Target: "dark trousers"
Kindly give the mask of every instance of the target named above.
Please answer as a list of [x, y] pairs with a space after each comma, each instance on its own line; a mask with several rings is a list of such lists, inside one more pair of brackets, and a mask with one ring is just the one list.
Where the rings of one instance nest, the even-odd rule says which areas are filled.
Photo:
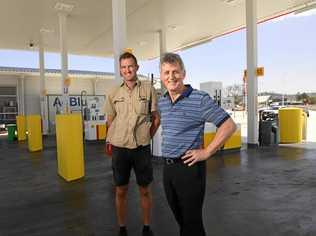
[[168, 203], [176, 219], [180, 228], [180, 236], [206, 236], [203, 224], [202, 213], [203, 204], [205, 192], [206, 178], [206, 162], [199, 162], [190, 167], [180, 162], [177, 163], [169, 164], [164, 164], [163, 179], [163, 184]]

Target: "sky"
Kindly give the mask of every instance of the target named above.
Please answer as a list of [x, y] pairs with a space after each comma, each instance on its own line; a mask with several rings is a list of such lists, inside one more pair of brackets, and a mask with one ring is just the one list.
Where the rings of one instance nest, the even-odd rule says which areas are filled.
[[[265, 73], [263, 77], [258, 77], [258, 92], [277, 92], [287, 94], [293, 94], [299, 92], [316, 92], [316, 9], [297, 15], [290, 15], [260, 24], [258, 26], [258, 66], [264, 67]], [[221, 81], [224, 87], [236, 84], [242, 84], [243, 71], [246, 67], [246, 34], [245, 29], [237, 32], [215, 39], [208, 43], [201, 45], [179, 52], [184, 62], [187, 74], [186, 83], [190, 83], [193, 87], [198, 88], [201, 82], [214, 81]], [[113, 59], [107, 58], [69, 55], [68, 63], [69, 69], [110, 72], [114, 71]], [[22, 51], [0, 50], [0, 66], [27, 67], [38, 68], [38, 53], [35, 51]], [[157, 59], [149, 61], [140, 61], [140, 68], [139, 73], [146, 75], [153, 73], [155, 77], [159, 77], [159, 63]], [[55, 53], [45, 53], [45, 68], [60, 68], [60, 55]]]

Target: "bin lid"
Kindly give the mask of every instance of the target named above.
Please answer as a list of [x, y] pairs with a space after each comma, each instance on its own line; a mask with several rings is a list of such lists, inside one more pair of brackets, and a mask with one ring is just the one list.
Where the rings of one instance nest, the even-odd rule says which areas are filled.
[[285, 108], [280, 108], [280, 110], [302, 110], [302, 108], [296, 107], [283, 107]]
[[16, 127], [16, 124], [8, 124], [5, 126], [10, 127]]

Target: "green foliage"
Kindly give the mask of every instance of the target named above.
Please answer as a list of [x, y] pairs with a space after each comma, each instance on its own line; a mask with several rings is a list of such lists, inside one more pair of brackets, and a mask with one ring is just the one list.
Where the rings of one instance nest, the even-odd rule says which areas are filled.
[[308, 101], [309, 101], [310, 98], [308, 94], [304, 92], [302, 93], [297, 93], [296, 96], [297, 101], [305, 101], [303, 100]]
[[239, 105], [243, 103], [243, 97], [241, 96], [234, 96], [234, 102], [235, 104], [233, 105]]
[[315, 97], [310, 97], [309, 100], [310, 100], [310, 104], [316, 104], [316, 97], [314, 96]]

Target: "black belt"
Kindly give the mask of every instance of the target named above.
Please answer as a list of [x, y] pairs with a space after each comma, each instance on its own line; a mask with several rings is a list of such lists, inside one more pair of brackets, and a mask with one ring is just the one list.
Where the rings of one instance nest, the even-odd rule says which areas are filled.
[[180, 158], [164, 158], [166, 166], [167, 165], [172, 165], [170, 164], [181, 163], [179, 162], [183, 163], [183, 160]]

